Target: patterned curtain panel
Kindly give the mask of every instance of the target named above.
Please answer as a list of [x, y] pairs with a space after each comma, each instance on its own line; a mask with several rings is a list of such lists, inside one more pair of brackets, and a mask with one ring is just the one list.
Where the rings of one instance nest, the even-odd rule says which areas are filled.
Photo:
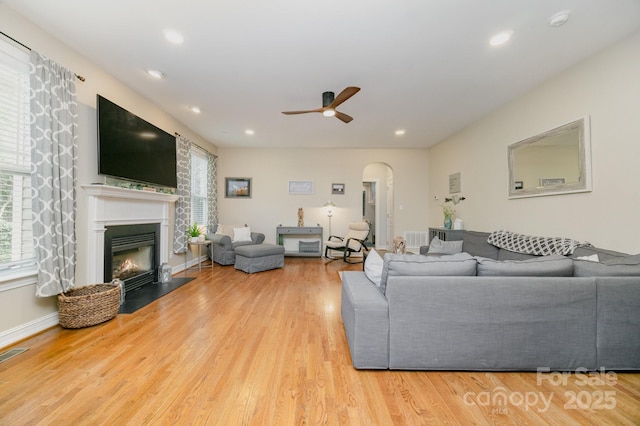
[[181, 136], [177, 136], [176, 142], [177, 148], [177, 191], [176, 193], [179, 197], [175, 204], [175, 222], [173, 248], [174, 253], [186, 253], [187, 249], [187, 234], [191, 213], [191, 180], [190, 141]]
[[217, 156], [207, 152], [207, 181], [209, 185], [209, 190], [207, 202], [208, 202], [208, 221], [209, 229], [212, 230], [211, 226], [218, 223], [217, 200], [218, 187], [217, 186]]
[[76, 250], [75, 221], [76, 213], [77, 147], [77, 109], [74, 73], [31, 50], [30, 65], [31, 153], [31, 171], [34, 248], [38, 265], [38, 279], [35, 296], [42, 297], [54, 296], [75, 286]]

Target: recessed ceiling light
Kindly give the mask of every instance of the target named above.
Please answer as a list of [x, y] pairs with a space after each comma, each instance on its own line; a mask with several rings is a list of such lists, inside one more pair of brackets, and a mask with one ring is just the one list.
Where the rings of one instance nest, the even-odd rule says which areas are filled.
[[513, 31], [504, 31], [495, 35], [491, 38], [489, 42], [491, 46], [497, 46], [505, 44], [510, 39], [513, 34]]
[[401, 129], [395, 131], [395, 135], [400, 136], [405, 134], [405, 130]]
[[153, 77], [159, 79], [165, 78], [166, 76], [164, 73], [158, 70], [149, 69], [148, 71], [147, 69], [147, 73]]
[[188, 108], [193, 112], [198, 114], [201, 113], [201, 109], [199, 107], [195, 106], [192, 106]]
[[557, 13], [551, 16], [548, 22], [549, 25], [553, 27], [558, 27], [564, 25], [569, 19], [570, 14], [570, 10], [565, 10]]
[[254, 131], [250, 129], [246, 129], [248, 130], [245, 130], [245, 134], [248, 135], [254, 135]]
[[170, 29], [166, 29], [168, 30], [164, 30], [164, 35], [165, 37], [170, 43], [175, 44], [182, 44], [184, 40], [183, 36], [178, 32], [174, 30]]

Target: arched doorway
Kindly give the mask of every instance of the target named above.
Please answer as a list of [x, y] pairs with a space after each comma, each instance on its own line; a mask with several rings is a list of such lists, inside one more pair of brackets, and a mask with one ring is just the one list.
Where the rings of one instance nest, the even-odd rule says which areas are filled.
[[385, 163], [379, 162], [369, 164], [364, 168], [362, 181], [363, 183], [362, 209], [363, 219], [369, 222], [371, 226], [371, 231], [368, 243], [377, 249], [388, 250], [393, 237], [394, 218], [393, 214], [394, 210], [393, 171], [391, 167]]

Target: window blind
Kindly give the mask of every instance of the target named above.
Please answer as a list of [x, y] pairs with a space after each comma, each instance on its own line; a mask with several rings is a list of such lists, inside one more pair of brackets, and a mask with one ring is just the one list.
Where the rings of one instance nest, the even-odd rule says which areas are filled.
[[34, 258], [32, 234], [30, 172], [31, 158], [30, 154], [29, 101], [29, 57], [27, 52], [0, 38], [0, 207], [0, 271], [14, 268], [27, 264], [33, 264]]
[[206, 153], [199, 148], [192, 145], [191, 152], [191, 200], [192, 204], [191, 209], [191, 223], [198, 223], [199, 225], [208, 226], [208, 205], [207, 200], [208, 194], [207, 171], [207, 160]]

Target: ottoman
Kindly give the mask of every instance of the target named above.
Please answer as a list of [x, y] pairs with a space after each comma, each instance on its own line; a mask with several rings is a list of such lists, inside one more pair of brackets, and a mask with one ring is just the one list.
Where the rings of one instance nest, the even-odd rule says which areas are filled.
[[257, 244], [253, 245], [246, 245], [235, 247], [235, 269], [243, 271], [247, 273], [254, 273], [284, 267], [284, 246], [269, 244]]

